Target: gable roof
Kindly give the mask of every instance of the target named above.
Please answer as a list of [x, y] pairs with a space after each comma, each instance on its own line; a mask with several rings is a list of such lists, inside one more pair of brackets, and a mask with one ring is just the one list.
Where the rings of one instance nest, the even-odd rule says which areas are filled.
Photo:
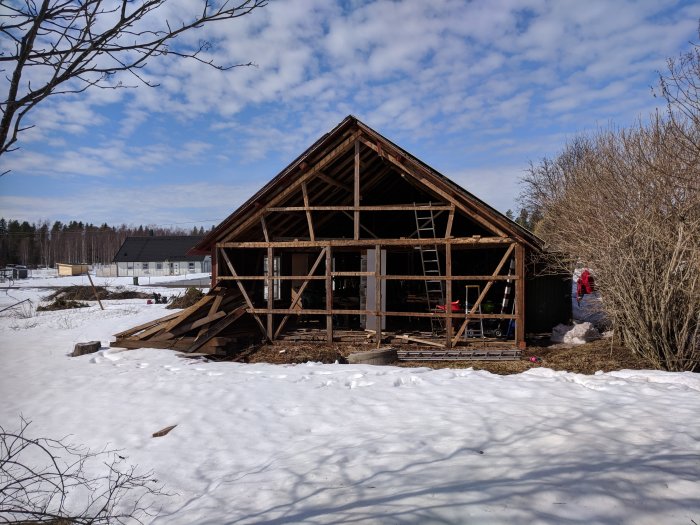
[[204, 238], [202, 236], [136, 236], [127, 237], [115, 256], [112, 262], [149, 262], [172, 261], [193, 261], [202, 260], [202, 255], [188, 255], [188, 251]]
[[264, 207], [271, 199], [280, 194], [291, 184], [310, 170], [318, 167], [318, 163], [334, 152], [357, 140], [361, 140], [364, 146], [373, 149], [377, 156], [388, 159], [397, 170], [404, 170], [411, 175], [421, 177], [420, 183], [433, 185], [433, 190], [442, 193], [469, 210], [471, 215], [494, 230], [513, 238], [538, 251], [542, 249], [544, 243], [538, 237], [440, 173], [389, 140], [350, 114], [332, 130], [325, 134], [210, 232], [192, 249], [189, 253], [209, 253], [213, 245], [225, 238], [226, 234], [243, 223], [252, 214]]

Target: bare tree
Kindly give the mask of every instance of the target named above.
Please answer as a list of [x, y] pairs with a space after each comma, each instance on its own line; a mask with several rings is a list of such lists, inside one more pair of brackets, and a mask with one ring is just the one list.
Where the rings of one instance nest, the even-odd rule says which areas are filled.
[[[602, 131], [592, 136], [580, 137], [570, 144], [558, 158], [545, 160], [531, 167], [524, 180], [524, 204], [543, 213], [535, 231], [546, 240], [553, 254], [550, 263], [570, 271], [576, 263], [593, 268], [605, 311], [618, 333], [631, 350], [645, 357], [657, 367], [672, 370], [697, 370], [700, 366], [700, 187], [685, 182], [700, 179], [700, 150], [687, 146], [700, 138], [700, 129], [691, 122], [679, 127], [678, 122], [656, 116], [650, 123], [625, 130]], [[687, 135], [692, 141], [682, 140]]]
[[198, 5], [198, 10], [167, 15], [164, 10], [174, 4], [173, 0], [1, 0], [0, 5], [0, 71], [4, 73], [0, 126], [0, 156], [15, 149], [18, 135], [27, 128], [22, 122], [29, 111], [46, 98], [55, 94], [80, 93], [92, 87], [111, 89], [127, 87], [115, 74], [128, 72], [138, 84], [153, 85], [139, 73], [150, 58], [167, 55], [192, 59], [221, 70], [252, 64], [218, 64], [204, 56], [211, 46], [210, 42], [200, 41], [193, 46], [179, 41], [177, 47], [173, 41], [178, 36], [212, 22], [236, 19], [266, 5], [268, 0], [195, 0], [187, 6]]
[[[138, 522], [154, 514], [153, 499], [160, 496], [167, 496], [150, 473], [138, 474], [135, 467], [124, 465], [125, 458], [114, 451], [105, 450], [96, 452], [67, 443], [65, 439], [32, 438], [27, 435], [28, 421], [22, 420], [19, 430], [15, 432], [7, 431], [0, 426], [0, 523], [26, 523], [117, 524]], [[95, 474], [95, 467], [100, 469], [101, 473]]]

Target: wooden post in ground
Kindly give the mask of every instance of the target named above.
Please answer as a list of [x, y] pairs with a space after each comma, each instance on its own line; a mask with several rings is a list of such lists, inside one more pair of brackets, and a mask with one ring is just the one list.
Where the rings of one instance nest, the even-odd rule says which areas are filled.
[[381, 308], [381, 288], [382, 284], [381, 273], [381, 245], [375, 245], [375, 297], [376, 341], [377, 348], [379, 348], [381, 344], [382, 321], [383, 319]]
[[274, 254], [273, 247], [269, 246], [267, 250], [267, 257], [268, 261], [267, 268], [267, 287], [268, 291], [267, 310], [267, 336], [269, 340], [273, 340], [274, 335], [273, 332], [273, 316], [272, 311], [274, 307], [274, 283], [273, 279], [274, 269]]
[[518, 278], [515, 283], [515, 313], [516, 317], [515, 324], [515, 340], [517, 348], [521, 349], [525, 349], [526, 345], [525, 338], [525, 251], [522, 244], [517, 244], [515, 248], [515, 252], [516, 274]]
[[333, 328], [332, 313], [331, 313], [333, 304], [332, 281], [332, 251], [330, 245], [326, 249], [326, 319], [327, 341], [330, 345], [333, 341]]
[[100, 299], [99, 298], [98, 293], [93, 282], [90, 274], [88, 270], [87, 274], [89, 281], [96, 299], [98, 302], [101, 309], [102, 310], [104, 310], [104, 306], [102, 304]]
[[354, 240], [358, 240], [360, 233], [360, 213], [359, 209], [360, 203], [360, 146], [359, 141], [355, 141], [354, 168], [354, 237], [353, 235]]
[[445, 307], [446, 317], [445, 321], [446, 339], [446, 347], [451, 349], [452, 343], [452, 279], [451, 281], [452, 273], [452, 255], [451, 244], [448, 242], [445, 246], [445, 274], [447, 278], [445, 282], [446, 290], [446, 303]]

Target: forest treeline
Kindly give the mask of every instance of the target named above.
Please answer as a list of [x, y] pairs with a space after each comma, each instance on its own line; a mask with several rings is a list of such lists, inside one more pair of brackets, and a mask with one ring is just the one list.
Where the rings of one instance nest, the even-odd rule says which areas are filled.
[[68, 223], [44, 221], [36, 223], [0, 218], [0, 266], [15, 264], [31, 266], [53, 266], [58, 262], [67, 263], [110, 264], [126, 236], [203, 235], [207, 232], [202, 226], [189, 229], [177, 227], [147, 226], [128, 226], [123, 224], [119, 226], [111, 226], [105, 223], [99, 226], [93, 224], [74, 221]]

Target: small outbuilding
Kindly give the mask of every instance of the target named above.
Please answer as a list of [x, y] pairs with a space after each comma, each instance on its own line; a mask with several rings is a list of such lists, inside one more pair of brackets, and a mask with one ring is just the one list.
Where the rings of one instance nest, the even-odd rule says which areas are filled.
[[58, 275], [61, 276], [70, 276], [83, 275], [88, 273], [90, 265], [86, 264], [57, 263]]
[[183, 275], [195, 273], [207, 273], [211, 271], [211, 258], [207, 255], [188, 255], [188, 251], [204, 238], [201, 236], [134, 236], [127, 237], [115, 256], [113, 261], [117, 268], [117, 276], [160, 276]]

